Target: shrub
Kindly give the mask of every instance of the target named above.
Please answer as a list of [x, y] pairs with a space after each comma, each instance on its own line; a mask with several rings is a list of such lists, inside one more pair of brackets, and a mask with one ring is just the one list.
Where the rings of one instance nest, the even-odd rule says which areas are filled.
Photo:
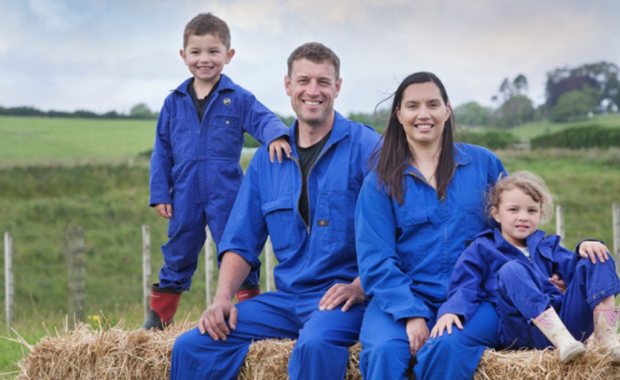
[[482, 146], [492, 150], [499, 149], [504, 149], [510, 145], [518, 143], [519, 139], [513, 134], [507, 131], [472, 132], [457, 131], [457, 141], [469, 143]]
[[537, 137], [531, 140], [531, 148], [535, 149], [555, 147], [560, 148], [578, 149], [585, 148], [603, 148], [620, 147], [620, 129], [612, 128], [605, 128], [598, 126], [580, 126], [567, 129], [555, 133]]

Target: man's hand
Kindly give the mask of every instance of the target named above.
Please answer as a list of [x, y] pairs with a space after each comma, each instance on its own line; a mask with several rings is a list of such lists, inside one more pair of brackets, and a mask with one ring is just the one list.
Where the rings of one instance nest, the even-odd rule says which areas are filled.
[[608, 249], [603, 243], [595, 241], [585, 241], [580, 244], [579, 249], [579, 255], [584, 258], [589, 258], [593, 264], [596, 264], [597, 257], [601, 263], [609, 260], [609, 256], [610, 254]]
[[[214, 300], [213, 304], [202, 314], [198, 324], [199, 331], [204, 335], [206, 331], [215, 341], [221, 339], [225, 341], [230, 333], [229, 326], [232, 331], [236, 329], [238, 311], [230, 299], [220, 298]], [[227, 326], [226, 319], [228, 317], [228, 324]]]
[[167, 219], [171, 219], [172, 217], [172, 208], [171, 204], [157, 204], [156, 206], [155, 204], [155, 209], [158, 213], [161, 216]]
[[446, 328], [449, 335], [452, 333], [452, 327], [454, 323], [458, 328], [462, 330], [463, 328], [460, 318], [456, 315], [451, 313], [447, 313], [442, 315], [436, 323], [431, 332], [430, 335], [432, 338], [436, 338], [438, 336], [443, 336], [443, 333]]
[[339, 283], [332, 286], [325, 294], [322, 298], [319, 304], [319, 310], [332, 310], [343, 303], [342, 312], [348, 311], [353, 305], [361, 303], [365, 300], [366, 297], [362, 288], [359, 282], [359, 277], [350, 284]]
[[273, 164], [274, 158], [277, 154], [278, 162], [281, 163], [284, 155], [286, 154], [287, 157], [290, 157], [292, 150], [286, 138], [281, 137], [274, 140], [269, 144], [268, 148], [270, 157], [270, 160]]
[[410, 347], [410, 351], [413, 357], [422, 348], [429, 335], [429, 331], [426, 322], [424, 318], [416, 317], [418, 318], [409, 318], [406, 323], [406, 331], [409, 341]]

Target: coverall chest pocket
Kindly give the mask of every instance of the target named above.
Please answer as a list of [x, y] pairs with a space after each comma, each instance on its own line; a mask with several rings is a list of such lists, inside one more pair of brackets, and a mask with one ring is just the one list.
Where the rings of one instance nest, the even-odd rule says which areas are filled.
[[221, 114], [216, 114], [213, 118], [209, 126], [209, 145], [212, 155], [217, 157], [238, 158], [240, 155], [242, 147], [243, 133], [240, 126], [239, 118], [236, 116]]
[[413, 266], [420, 263], [432, 253], [429, 251], [432, 246], [432, 237], [436, 235], [435, 231], [426, 209], [422, 208], [401, 208], [396, 211], [397, 243], [397, 251], [401, 257], [402, 266], [404, 271], [408, 271]]
[[356, 193], [346, 190], [321, 190], [319, 193], [317, 208], [314, 225], [312, 227], [313, 231], [321, 234], [322, 240], [334, 242], [351, 242], [355, 241], [354, 213], [356, 202]]
[[462, 213], [462, 217], [461, 226], [463, 226], [463, 232], [465, 237], [465, 241], [469, 242], [473, 241], [475, 236], [479, 233], [486, 229], [491, 227], [491, 222], [485, 216], [482, 207], [478, 208], [474, 207], [464, 207], [465, 211]]
[[194, 135], [191, 127], [191, 123], [189, 119], [185, 117], [180, 117], [170, 119], [170, 132], [171, 146], [174, 158], [176, 162], [194, 156]]
[[298, 235], [298, 230], [296, 220], [297, 216], [295, 213], [293, 199], [292, 197], [285, 197], [277, 200], [264, 203], [261, 208], [265, 219], [273, 248], [279, 262], [283, 261], [289, 256], [286, 252], [295, 246], [295, 242], [299, 242]]

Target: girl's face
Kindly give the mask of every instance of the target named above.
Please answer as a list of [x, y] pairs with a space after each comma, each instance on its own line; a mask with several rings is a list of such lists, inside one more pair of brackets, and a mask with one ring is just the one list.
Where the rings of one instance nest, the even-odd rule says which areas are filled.
[[513, 189], [504, 191], [501, 195], [499, 207], [491, 207], [492, 215], [497, 222], [501, 224], [501, 231], [504, 238], [512, 244], [518, 247], [526, 247], [526, 238], [536, 231], [542, 215], [541, 203], [535, 201], [522, 190], [518, 188]]
[[410, 84], [404, 91], [400, 105], [397, 111], [397, 117], [399, 121], [403, 126], [409, 144], [414, 147], [424, 147], [439, 148], [441, 143], [441, 137], [444, 129], [444, 125], [450, 115], [450, 107], [444, 103], [438, 86], [432, 82]]

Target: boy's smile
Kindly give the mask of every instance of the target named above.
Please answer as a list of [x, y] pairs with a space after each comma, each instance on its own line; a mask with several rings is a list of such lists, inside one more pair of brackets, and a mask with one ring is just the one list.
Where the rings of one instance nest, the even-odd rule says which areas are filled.
[[229, 63], [235, 53], [234, 49], [227, 49], [225, 45], [221, 42], [220, 38], [210, 34], [200, 35], [202, 36], [192, 35], [189, 36], [186, 47], [180, 51], [180, 55], [197, 81], [212, 85], [218, 81], [224, 65]]

